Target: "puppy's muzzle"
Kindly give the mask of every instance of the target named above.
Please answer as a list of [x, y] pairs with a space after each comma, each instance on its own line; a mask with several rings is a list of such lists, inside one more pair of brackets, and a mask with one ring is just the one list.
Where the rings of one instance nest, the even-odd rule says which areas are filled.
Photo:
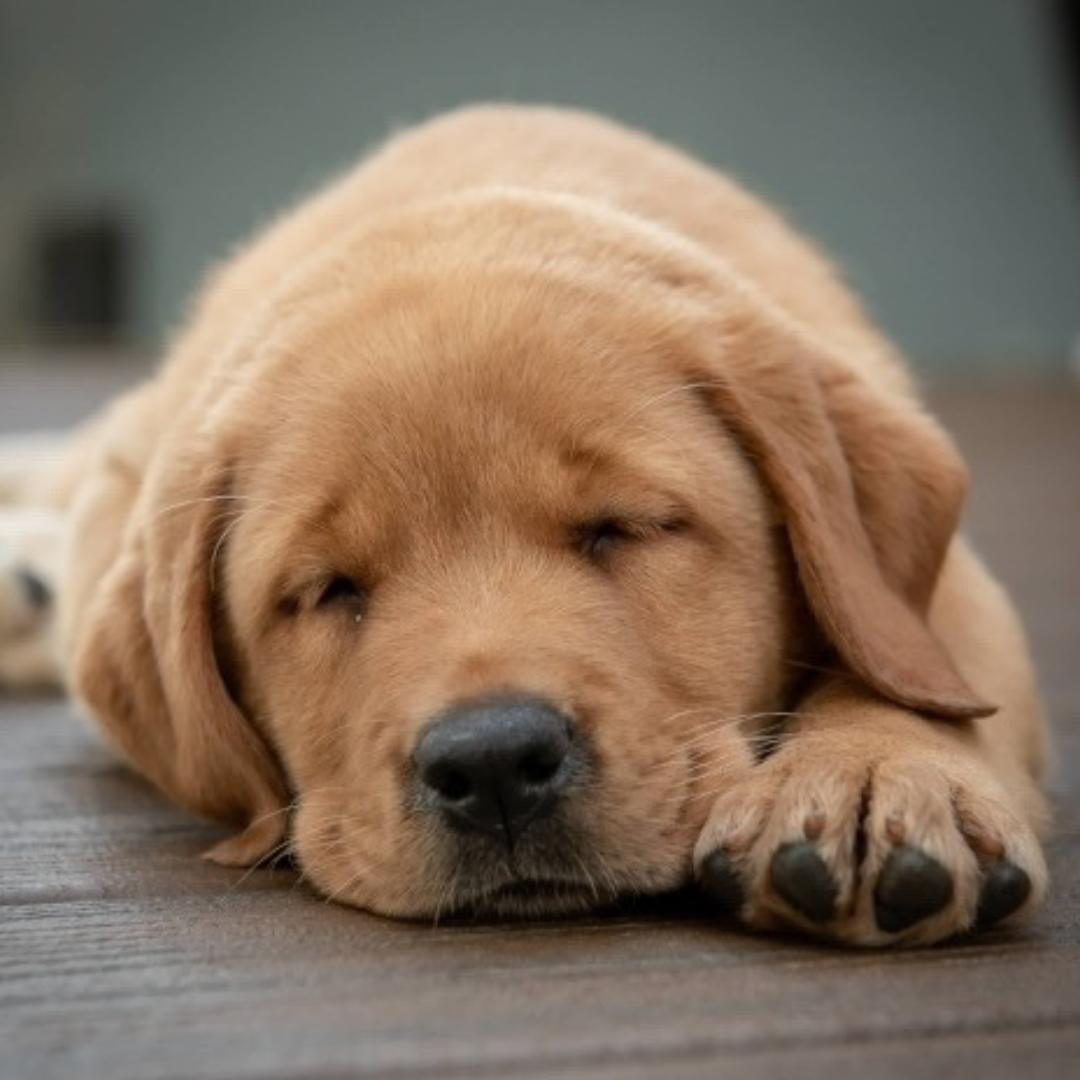
[[512, 850], [525, 829], [553, 815], [581, 769], [582, 752], [570, 719], [542, 698], [503, 698], [461, 704], [445, 711], [422, 732], [414, 752], [414, 761], [427, 806], [433, 807], [447, 825], [466, 832], [486, 835]]

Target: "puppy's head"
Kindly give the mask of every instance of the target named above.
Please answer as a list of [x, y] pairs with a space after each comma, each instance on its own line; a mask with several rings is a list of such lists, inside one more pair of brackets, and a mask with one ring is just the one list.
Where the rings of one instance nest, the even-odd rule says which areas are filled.
[[226, 861], [255, 861], [282, 839], [291, 807], [291, 847], [311, 879], [331, 897], [390, 914], [425, 915], [462, 908], [500, 912], [566, 910], [681, 883], [711, 798], [753, 761], [746, 735], [757, 717], [782, 709], [811, 650], [828, 646], [867, 684], [904, 705], [954, 717], [982, 712], [922, 618], [958, 511], [964, 475], [946, 442], [912, 405], [880, 394], [719, 266], [660, 230], [572, 199], [490, 193], [456, 199], [366, 230], [303, 270], [250, 326], [154, 461], [125, 551], [100, 591], [76, 661], [77, 685], [119, 745], [153, 779], [186, 806], [246, 829], [217, 852]]

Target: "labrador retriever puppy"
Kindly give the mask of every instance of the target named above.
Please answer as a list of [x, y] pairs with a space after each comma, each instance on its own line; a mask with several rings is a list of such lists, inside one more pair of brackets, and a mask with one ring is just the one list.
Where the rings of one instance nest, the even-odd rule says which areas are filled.
[[273, 224], [214, 274], [160, 372], [93, 423], [55, 477], [36, 477], [66, 514], [58, 648], [68, 683], [109, 742], [173, 800], [234, 830], [208, 854], [221, 864], [251, 865], [288, 851], [326, 897], [395, 917], [556, 915], [699, 881], [721, 910], [758, 929], [793, 929], [857, 945], [917, 945], [1028, 914], [1047, 888], [1042, 852], [1044, 721], [1022, 632], [1005, 595], [956, 532], [967, 475], [954, 447], [920, 404], [903, 364], [826, 262], [775, 214], [720, 174], [647, 137], [581, 112], [482, 106], [453, 113], [395, 137], [357, 168]]

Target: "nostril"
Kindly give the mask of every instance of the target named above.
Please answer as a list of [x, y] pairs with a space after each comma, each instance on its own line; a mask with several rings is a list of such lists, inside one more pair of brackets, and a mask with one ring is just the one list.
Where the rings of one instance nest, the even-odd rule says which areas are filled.
[[565, 757], [564, 753], [556, 756], [552, 753], [540, 752], [526, 755], [522, 760], [519, 766], [519, 775], [526, 784], [534, 786], [541, 786], [549, 783], [555, 776]]
[[473, 794], [473, 786], [469, 779], [464, 773], [454, 770], [447, 770], [433, 774], [429, 773], [423, 779], [445, 800], [451, 803], [459, 803], [465, 801]]

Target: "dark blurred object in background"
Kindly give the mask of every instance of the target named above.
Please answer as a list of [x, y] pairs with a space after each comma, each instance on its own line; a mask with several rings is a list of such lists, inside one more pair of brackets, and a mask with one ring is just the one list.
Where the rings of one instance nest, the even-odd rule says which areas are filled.
[[[208, 268], [242, 239], [397, 128], [469, 101], [502, 100], [583, 106], [654, 133], [738, 178], [832, 254], [882, 326], [926, 371], [1063, 371], [1080, 332], [1080, 88], [1077, 0], [591, 0], [368, 0], [188, 0], [0, 0], [0, 359], [85, 332], [94, 338], [126, 326], [131, 351], [158, 352]], [[103, 210], [120, 233], [60, 259], [60, 276], [82, 277], [87, 263], [119, 264], [110, 292], [92, 302], [91, 284], [41, 298], [38, 280], [55, 278], [35, 240], [40, 226]]]
[[131, 250], [130, 231], [119, 216], [102, 213], [76, 215], [65, 214], [44, 219], [31, 241], [32, 289], [31, 307], [36, 335], [39, 341], [57, 344], [120, 344], [127, 338], [130, 318]]
[[1068, 96], [1075, 144], [1078, 156], [1080, 153], [1080, 0], [1053, 0], [1053, 7], [1056, 17], [1056, 32], [1060, 62], [1066, 92]]

